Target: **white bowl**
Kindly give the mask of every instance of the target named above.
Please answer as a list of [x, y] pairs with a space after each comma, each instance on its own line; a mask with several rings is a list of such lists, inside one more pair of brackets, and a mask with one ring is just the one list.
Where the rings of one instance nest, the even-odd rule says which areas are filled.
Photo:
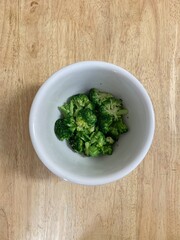
[[[64, 179], [75, 183], [87, 185], [98, 185], [112, 182], [125, 176], [138, 166], [148, 152], [153, 139], [155, 124], [153, 107], [150, 99], [146, 91], [140, 82], [135, 77], [125, 70], [115, 65], [103, 62], [91, 61], [74, 63], [58, 71], [54, 74], [44, 83], [35, 96], [30, 113], [29, 126], [32, 143], [37, 154], [46, 167], [58, 176]], [[123, 99], [125, 107], [130, 111], [126, 120], [129, 127], [129, 132], [121, 136], [115, 147], [113, 155], [95, 158], [83, 157], [78, 154], [73, 152], [67, 145], [65, 141], [59, 141], [55, 135], [54, 130], [54, 124], [60, 115], [58, 108], [61, 105], [71, 96], [78, 93], [84, 93], [91, 88], [95, 88], [112, 93], [115, 96]]]

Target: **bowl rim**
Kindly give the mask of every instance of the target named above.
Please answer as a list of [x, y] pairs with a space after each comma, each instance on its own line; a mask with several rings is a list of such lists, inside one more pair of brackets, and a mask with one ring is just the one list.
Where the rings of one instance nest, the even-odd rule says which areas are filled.
[[[42, 85], [37, 92], [32, 103], [29, 116], [29, 130], [31, 141], [36, 153], [39, 158], [47, 168], [57, 176], [67, 181], [83, 185], [90, 185], [94, 186], [97, 185], [101, 185], [113, 182], [122, 178], [129, 174], [131, 172], [142, 162], [150, 148], [153, 140], [155, 129], [155, 116], [152, 102], [146, 90], [139, 80], [129, 72], [121, 67], [118, 66], [111, 63], [100, 61], [80, 61], [82, 62], [77, 62], [66, 66], [57, 71], [48, 78]], [[79, 177], [78, 175], [74, 175], [68, 176], [68, 172], [59, 167], [57, 170], [57, 166], [43, 153], [43, 149], [38, 145], [38, 142], [35, 136], [35, 132], [33, 122], [34, 122], [35, 114], [36, 109], [41, 99], [41, 96], [44, 91], [44, 89], [48, 88], [56, 81], [58, 76], [79, 68], [80, 69], [84, 67], [96, 67], [105, 68], [109, 70], [118, 72], [127, 76], [128, 80], [134, 83], [139, 90], [146, 102], [147, 107], [150, 115], [150, 123], [147, 140], [143, 148], [139, 152], [138, 154], [130, 164], [124, 168], [115, 173], [106, 176], [93, 178], [83, 177]]]

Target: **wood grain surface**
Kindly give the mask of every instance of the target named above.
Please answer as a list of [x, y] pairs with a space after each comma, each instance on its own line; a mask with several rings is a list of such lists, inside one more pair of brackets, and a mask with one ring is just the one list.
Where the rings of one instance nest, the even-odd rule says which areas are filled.
[[[43, 0], [0, 0], [0, 7], [0, 240], [168, 240], [180, 240], [180, 235], [180, 0]], [[131, 174], [119, 181], [104, 186], [90, 187], [75, 185], [61, 180], [48, 171], [39, 160], [32, 147], [29, 136], [28, 127], [28, 120], [30, 107], [36, 92], [42, 83], [54, 72], [64, 66], [81, 60], [103, 60], [119, 65], [134, 74], [146, 88], [152, 99], [156, 115], [156, 130], [153, 144], [144, 161]]]

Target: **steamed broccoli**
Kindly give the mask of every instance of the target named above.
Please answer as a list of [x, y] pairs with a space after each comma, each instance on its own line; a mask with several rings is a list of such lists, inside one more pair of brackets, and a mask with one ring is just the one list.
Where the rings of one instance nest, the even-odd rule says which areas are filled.
[[94, 88], [93, 88], [91, 89], [90, 89], [89, 93], [89, 97], [92, 102], [96, 105], [100, 106], [102, 103], [108, 99], [113, 98], [113, 95], [109, 93], [105, 92], [102, 92]]
[[100, 114], [98, 117], [98, 119], [99, 129], [105, 134], [109, 131], [110, 125], [111, 125], [113, 121], [113, 117], [109, 115]]
[[85, 145], [85, 153], [87, 156], [91, 156], [93, 157], [101, 155], [103, 155], [105, 152], [104, 146], [108, 146], [108, 140], [107, 142], [105, 136], [102, 132], [98, 131], [97, 132], [93, 132], [90, 137], [90, 141], [86, 142]]
[[70, 103], [66, 103], [60, 107], [57, 108], [62, 112], [65, 117], [69, 116], [73, 116], [74, 112], [74, 105], [72, 101], [68, 102]]
[[94, 144], [92, 145], [88, 142], [86, 142], [85, 145], [85, 155], [93, 157], [97, 157], [97, 156], [101, 155], [102, 152], [100, 148]]
[[70, 102], [73, 106], [74, 112], [74, 116], [76, 116], [81, 109], [87, 108], [92, 110], [94, 109], [94, 105], [91, 102], [87, 96], [88, 95], [82, 94], [78, 94], [76, 95], [75, 95], [70, 98]]
[[93, 132], [90, 137], [90, 140], [91, 144], [96, 144], [96, 146], [101, 147], [106, 144], [106, 140], [105, 136], [102, 132], [98, 131], [97, 132]]
[[109, 144], [114, 144], [115, 140], [111, 137], [109, 136], [107, 137], [106, 138], [106, 142]]
[[72, 136], [69, 140], [69, 143], [72, 148], [75, 152], [82, 153], [84, 152], [84, 142], [81, 138], [80, 139], [78, 135], [74, 135], [76, 136]]
[[105, 155], [108, 154], [108, 155], [112, 154], [113, 146], [111, 145], [115, 142], [114, 141], [111, 137], [105, 138], [105, 136], [102, 132], [98, 131], [97, 132], [93, 132], [90, 137], [90, 141], [86, 142], [85, 145], [85, 153], [87, 156], [91, 156], [93, 157], [101, 155]]
[[85, 94], [76, 94], [78, 95], [73, 95], [70, 99], [68, 103], [66, 103], [63, 105], [57, 108], [61, 111], [64, 116], [64, 117], [69, 116], [76, 116], [81, 109], [86, 108], [93, 110], [94, 110], [94, 105]]
[[117, 122], [114, 123], [114, 128], [115, 126], [118, 130], [120, 134], [122, 134], [128, 132], [128, 128], [126, 124], [125, 123], [121, 117]]
[[109, 131], [108, 132], [109, 136], [110, 134], [115, 140], [119, 140], [118, 139], [120, 135], [121, 134], [126, 133], [128, 131], [128, 127], [127, 126], [124, 122], [122, 118], [121, 118], [117, 121], [113, 122], [112, 126], [111, 124]]
[[108, 132], [108, 136], [109, 135], [116, 141], [117, 141], [120, 135], [120, 133], [118, 129], [117, 128], [116, 124], [114, 122], [110, 127]]
[[81, 109], [78, 113], [76, 118], [77, 130], [78, 131], [84, 131], [88, 133], [90, 133], [94, 131], [96, 122], [97, 121], [97, 117], [96, 116], [93, 112], [93, 111], [87, 108], [83, 108], [85, 109]]
[[89, 97], [88, 99], [87, 95], [83, 94], [79, 94], [75, 95], [70, 98], [70, 103], [71, 101], [74, 105], [75, 106], [78, 108], [82, 108], [81, 109], [87, 106], [90, 102]]
[[88, 132], [88, 135], [86, 131], [77, 131], [77, 137], [85, 142], [91, 141], [90, 140], [90, 136]]
[[54, 130], [56, 135], [58, 138], [58, 139], [62, 140], [66, 139], [67, 140], [72, 136], [76, 128], [76, 124], [73, 118], [71, 117], [66, 117], [68, 118], [59, 119], [55, 122], [55, 126]]
[[106, 146], [105, 144], [102, 148], [102, 154], [105, 155], [112, 155], [113, 151], [113, 149], [112, 145], [108, 144]]
[[113, 98], [109, 99], [103, 102], [104, 103], [100, 106], [99, 110], [100, 114], [105, 115], [107, 115], [113, 117], [114, 120], [116, 120], [120, 119], [121, 116], [126, 114], [128, 113], [127, 109], [123, 109], [122, 102], [122, 100], [114, 99], [116, 98]]
[[87, 156], [96, 157], [102, 155], [111, 155], [113, 151], [114, 144], [118, 139], [120, 135], [128, 131], [128, 128], [123, 119], [123, 115], [127, 114], [127, 110], [123, 106], [122, 100], [116, 99], [112, 94], [100, 91], [94, 88], [90, 90], [88, 95], [84, 94], [78, 94], [71, 97], [69, 101], [59, 108], [63, 118], [56, 120], [54, 130], [56, 135], [59, 140], [68, 140], [69, 144], [74, 151], [78, 153], [83, 154]]

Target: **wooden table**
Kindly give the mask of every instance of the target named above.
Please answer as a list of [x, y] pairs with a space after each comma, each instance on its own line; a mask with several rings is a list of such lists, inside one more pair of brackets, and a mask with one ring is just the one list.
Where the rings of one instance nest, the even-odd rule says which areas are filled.
[[[180, 240], [180, 109], [180, 0], [174, 0], [60, 0], [8, 0], [0, 0], [0, 7], [0, 240], [126, 240]], [[33, 149], [29, 138], [28, 125], [29, 110], [36, 92], [42, 83], [54, 72], [64, 66], [81, 60], [103, 60], [119, 65], [131, 72], [139, 79], [148, 91], [152, 99], [156, 115], [156, 131], [152, 147], [145, 159], [136, 170], [122, 180], [104, 186], [90, 187], [75, 185], [61, 180], [48, 171], [37, 157]]]

